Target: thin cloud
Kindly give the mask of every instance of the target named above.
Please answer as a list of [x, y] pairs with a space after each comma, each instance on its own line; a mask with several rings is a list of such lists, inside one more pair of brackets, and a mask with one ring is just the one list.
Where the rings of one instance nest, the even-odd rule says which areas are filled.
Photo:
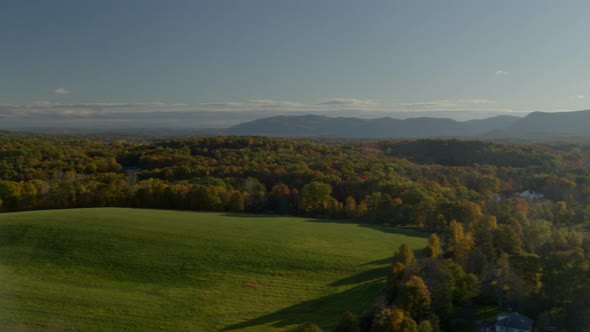
[[403, 103], [396, 105], [383, 105], [369, 99], [345, 98], [326, 98], [313, 101], [303, 102], [280, 101], [268, 99], [264, 99], [197, 104], [190, 104], [155, 102], [131, 102], [127, 103], [113, 102], [89, 103], [60, 103], [45, 101], [36, 101], [29, 104], [14, 105], [6, 104], [0, 104], [0, 118], [27, 121], [90, 121], [94, 119], [98, 121], [130, 121], [134, 119], [141, 121], [178, 121], [182, 123], [183, 119], [216, 119], [221, 118], [235, 122], [246, 121], [261, 117], [283, 114], [321, 114], [341, 116], [364, 117], [377, 117], [395, 113], [399, 116], [405, 114], [404, 118], [419, 116], [431, 116], [436, 113], [443, 115], [447, 113], [468, 114], [472, 114], [488, 112], [497, 113], [521, 112], [514, 110], [494, 107], [495, 101], [481, 98], [471, 99], [449, 99]]
[[169, 116], [182, 117], [191, 113], [196, 114], [228, 112], [229, 113], [263, 113], [274, 114], [297, 113], [326, 113], [342, 111], [361, 112], [373, 112], [392, 111], [384, 108], [374, 101], [367, 99], [343, 98], [327, 98], [309, 102], [301, 102], [281, 101], [266, 99], [239, 101], [231, 101], [202, 104], [189, 104], [154, 102], [137, 102], [123, 103], [111, 102], [89, 103], [59, 103], [47, 101], [35, 101], [29, 104], [15, 105], [0, 104], [0, 116], [4, 118], [25, 119], [49, 119], [66, 118], [77, 119], [134, 117], [151, 118], [156, 118]]
[[35, 101], [28, 105], [23, 105], [17, 106], [23, 108], [28, 108], [32, 109], [36, 108], [40, 109], [45, 108], [91, 108], [95, 109], [116, 108], [123, 108], [146, 107], [168, 107], [187, 106], [187, 104], [166, 103], [160, 102], [142, 102], [120, 103], [58, 103], [46, 101]]
[[198, 110], [211, 111], [270, 111], [295, 112], [313, 112], [343, 110], [366, 110], [377, 111], [383, 109], [380, 105], [374, 101], [369, 99], [343, 98], [327, 98], [309, 102], [296, 102], [269, 100], [265, 99], [257, 100], [250, 100], [235, 102], [223, 102], [202, 104], [196, 105]]
[[54, 94], [62, 95], [66, 95], [70, 93], [70, 91], [69, 91], [64, 88], [58, 88], [53, 91]]
[[291, 102], [278, 101], [265, 99], [259, 100], [251, 100], [235, 102], [226, 102], [210, 103], [195, 105], [199, 108], [210, 108], [229, 109], [233, 110], [240, 109], [272, 109], [295, 108], [302, 107], [306, 104], [301, 103]]
[[349, 106], [353, 106], [367, 108], [374, 108], [378, 106], [377, 103], [372, 100], [368, 99], [343, 98], [327, 98], [319, 101], [314, 104], [321, 105], [330, 105]]
[[509, 74], [509, 72], [502, 70], [497, 70], [495, 73], [496, 76], [504, 76]]
[[585, 99], [585, 96], [583, 95], [577, 95], [576, 98], [580, 100]]
[[189, 106], [186, 104], [174, 104], [158, 102], [115, 103], [57, 103], [46, 101], [35, 101], [31, 103], [23, 105], [16, 105], [0, 104], [0, 116], [15, 118], [40, 117], [49, 117], [53, 115], [58, 116], [89, 116], [95, 114], [113, 114], [126, 113], [149, 112], [160, 112], [164, 113], [183, 106]]
[[416, 109], [437, 109], [446, 108], [444, 109], [471, 106], [475, 106], [488, 105], [494, 103], [494, 101], [486, 99], [457, 99], [455, 100], [442, 100], [426, 101], [406, 103], [401, 103], [398, 105], [405, 108]]

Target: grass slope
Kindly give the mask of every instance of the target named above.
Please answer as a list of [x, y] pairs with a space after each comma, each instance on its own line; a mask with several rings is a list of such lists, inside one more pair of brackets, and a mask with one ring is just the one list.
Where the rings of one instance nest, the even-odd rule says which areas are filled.
[[403, 241], [418, 249], [426, 244], [421, 234], [391, 228], [297, 218], [149, 210], [102, 208], [0, 214], [0, 326], [59, 327], [86, 331], [91, 330], [135, 331], [290, 330], [310, 321], [326, 329], [333, 328], [344, 310], [358, 311], [370, 304], [382, 288], [391, 254]]

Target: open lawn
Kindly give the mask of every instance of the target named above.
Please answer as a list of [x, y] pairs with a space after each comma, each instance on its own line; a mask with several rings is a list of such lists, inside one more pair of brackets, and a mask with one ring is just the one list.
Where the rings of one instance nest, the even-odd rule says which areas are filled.
[[327, 330], [335, 326], [344, 310], [360, 311], [371, 304], [384, 285], [386, 272], [393, 252], [404, 241], [416, 249], [426, 246], [425, 235], [406, 230], [333, 221], [298, 218], [111, 208], [97, 208], [0, 214], [0, 326], [23, 330], [53, 326], [85, 331], [141, 331], [292, 330], [306, 323], [314, 323]]

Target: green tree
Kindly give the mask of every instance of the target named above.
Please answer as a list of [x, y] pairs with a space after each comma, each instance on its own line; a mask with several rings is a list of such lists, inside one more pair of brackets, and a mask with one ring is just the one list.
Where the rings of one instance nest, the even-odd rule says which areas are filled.
[[228, 210], [232, 212], [243, 212], [245, 208], [244, 197], [241, 192], [237, 191], [234, 191], [231, 195], [227, 207]]
[[475, 275], [471, 274], [467, 274], [460, 265], [456, 263], [451, 260], [446, 260], [445, 264], [451, 273], [452, 274], [453, 282], [452, 291], [453, 289], [453, 302], [460, 305], [465, 303], [474, 297], [479, 293], [479, 280]]
[[364, 201], [367, 207], [367, 212], [366, 219], [371, 222], [379, 221], [381, 222], [390, 220], [392, 215], [392, 207], [393, 201], [390, 195], [379, 192], [375, 192], [366, 197]]
[[446, 230], [447, 224], [447, 222], [444, 215], [440, 213], [439, 213], [434, 217], [430, 218], [426, 220], [426, 225], [427, 230], [431, 231], [440, 232]]
[[494, 236], [495, 245], [497, 248], [508, 254], [514, 254], [520, 252], [521, 243], [520, 239], [514, 230], [510, 225], [503, 224], [498, 226], [498, 228], [495, 232], [495, 238]]
[[330, 210], [337, 203], [334, 198], [331, 197], [332, 187], [328, 184], [315, 181], [308, 184], [303, 187], [300, 196], [300, 207], [305, 213], [312, 214], [322, 214]]
[[410, 313], [411, 316], [415, 319], [425, 319], [431, 311], [431, 295], [429, 290], [421, 277], [414, 275], [403, 285], [399, 291], [399, 294], [395, 301], [396, 305]]
[[419, 332], [433, 332], [433, 328], [431, 323], [427, 320], [423, 320], [425, 321], [421, 321], [418, 327]]
[[191, 208], [196, 210], [217, 211], [221, 211], [223, 207], [220, 199], [218, 195], [216, 190], [212, 187], [200, 185], [196, 185], [190, 195], [190, 202]]
[[417, 273], [424, 281], [431, 293], [431, 307], [435, 314], [442, 317], [448, 316], [451, 312], [453, 308], [453, 276], [446, 265], [443, 260], [438, 260], [428, 259], [420, 262], [420, 267]]

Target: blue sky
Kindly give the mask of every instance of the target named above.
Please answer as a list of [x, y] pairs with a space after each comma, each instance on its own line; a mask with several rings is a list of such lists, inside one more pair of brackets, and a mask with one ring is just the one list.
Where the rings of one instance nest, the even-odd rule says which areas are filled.
[[63, 115], [87, 116], [94, 113], [125, 112], [259, 111], [263, 110], [302, 111], [359, 110], [364, 112], [464, 110], [510, 112], [577, 110], [589, 108], [590, 94], [590, 19], [590, 1], [501, 0], [491, 1], [396, 1], [298, 0], [126, 1], [41, 1], [3, 0], [0, 9], [0, 116], [7, 118], [26, 113], [33, 120], [38, 113], [58, 112]]

